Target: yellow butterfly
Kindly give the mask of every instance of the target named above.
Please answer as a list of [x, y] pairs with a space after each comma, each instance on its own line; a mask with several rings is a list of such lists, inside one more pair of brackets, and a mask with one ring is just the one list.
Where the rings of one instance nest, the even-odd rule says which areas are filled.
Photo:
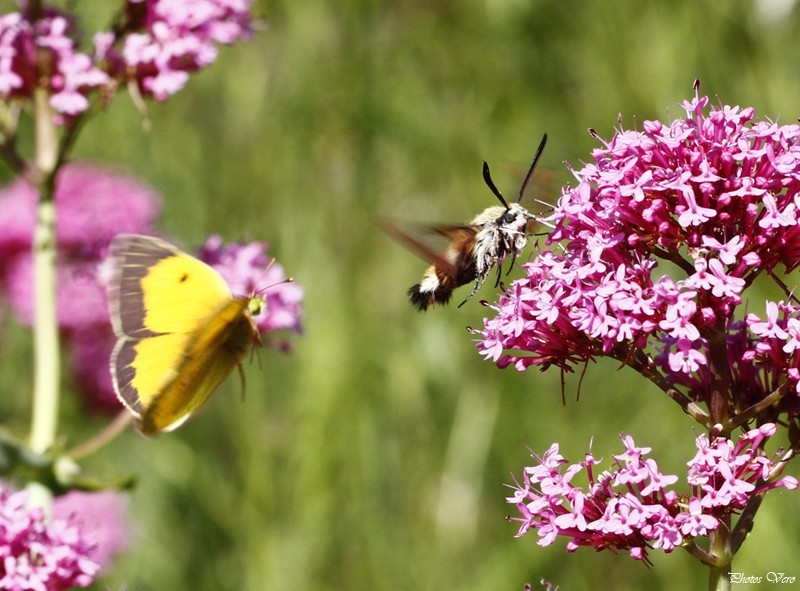
[[134, 415], [136, 427], [146, 436], [176, 429], [203, 407], [215, 390], [239, 363], [240, 358], [260, 339], [253, 317], [263, 308], [264, 299], [257, 296], [235, 298], [222, 276], [210, 266], [158, 238], [140, 235], [117, 235], [111, 243], [110, 251], [113, 273], [108, 290], [112, 323], [117, 339], [111, 358], [111, 374], [115, 390], [121, 402]]

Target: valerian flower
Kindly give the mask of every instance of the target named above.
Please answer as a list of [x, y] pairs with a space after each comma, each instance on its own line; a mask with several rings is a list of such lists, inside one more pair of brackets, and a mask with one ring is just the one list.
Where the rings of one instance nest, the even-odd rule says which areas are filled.
[[110, 491], [92, 492], [73, 491], [55, 498], [53, 506], [53, 518], [57, 520], [72, 521], [78, 525], [86, 539], [93, 547], [92, 559], [100, 566], [100, 572], [109, 572], [113, 558], [127, 548], [131, 540], [132, 535], [126, 519], [128, 498], [123, 493]]
[[30, 9], [0, 16], [0, 98], [6, 99], [21, 98], [31, 99], [37, 86], [46, 88], [50, 95], [49, 103], [55, 112], [64, 116], [74, 116], [86, 110], [89, 105], [87, 94], [108, 84], [110, 80], [108, 74], [96, 66], [92, 57], [79, 51], [74, 18], [50, 7], [42, 9], [39, 19], [33, 21]]
[[208, 66], [217, 59], [219, 44], [229, 44], [251, 37], [250, 0], [126, 0], [118, 22], [111, 30], [94, 33], [92, 49], [80, 49], [79, 27], [71, 15], [46, 5], [33, 9], [23, 2], [21, 11], [0, 15], [0, 100], [31, 100], [37, 87], [45, 89], [59, 125], [69, 121], [89, 110], [92, 93], [106, 100], [118, 87], [130, 85], [136, 88], [136, 95], [164, 100], [184, 87], [192, 73]]
[[[105, 257], [109, 241], [118, 233], [151, 233], [160, 210], [160, 200], [154, 190], [132, 177], [88, 164], [80, 163], [65, 166], [57, 177], [54, 197], [58, 212], [56, 220], [56, 237], [59, 275], [57, 307], [60, 328], [68, 330], [94, 323], [108, 323], [108, 316], [104, 289], [95, 281], [96, 267]], [[22, 178], [0, 190], [0, 286], [11, 307], [26, 325], [32, 322], [34, 310], [32, 256], [31, 252], [38, 196], [35, 188]]]
[[[638, 130], [619, 130], [592, 153], [591, 160], [574, 173], [578, 185], [565, 187], [553, 214], [543, 221], [554, 228], [534, 259], [524, 266], [527, 276], [511, 284], [491, 307], [495, 316], [485, 319], [477, 348], [501, 367], [557, 366], [568, 372], [600, 356], [609, 356], [629, 365], [688, 405], [693, 400], [724, 411], [723, 416], [711, 417], [705, 427], [722, 421], [728, 429], [751, 418], [743, 412], [772, 394], [783, 398], [769, 412], [796, 412], [799, 398], [785, 392], [800, 392], [800, 356], [797, 352], [800, 304], [778, 278], [800, 266], [800, 124], [781, 125], [756, 118], [754, 109], [712, 105], [698, 94], [682, 104], [687, 116], [670, 122], [644, 121]], [[746, 291], [760, 276], [774, 280], [786, 294], [785, 301], [748, 305], [749, 314], [738, 313]], [[726, 404], [709, 405], [712, 392], [725, 392]]]
[[47, 521], [41, 509], [27, 507], [28, 494], [23, 491], [15, 491], [0, 482], [0, 589], [25, 590], [60, 591], [75, 587], [86, 587], [91, 584], [100, 567], [94, 558], [95, 544], [86, 534], [74, 516], [60, 517]]
[[[799, 484], [794, 477], [772, 478], [773, 463], [760, 449], [764, 441], [776, 432], [774, 424], [765, 424], [744, 434], [735, 442], [722, 438], [710, 439], [705, 434], [696, 438], [697, 455], [687, 463], [689, 467], [686, 482], [693, 492], [679, 494], [671, 488], [679, 480], [676, 475], [663, 474], [655, 461], [649, 458], [650, 448], [637, 448], [630, 436], [620, 435], [626, 452], [614, 456], [614, 466], [598, 474], [592, 468], [601, 462], [588, 452], [583, 462], [571, 464], [559, 454], [559, 445], [554, 443], [535, 465], [525, 468], [522, 481], [513, 486], [514, 493], [506, 500], [516, 506], [521, 516], [508, 518], [519, 523], [518, 537], [533, 529], [538, 532], [540, 546], [550, 545], [560, 536], [567, 537], [567, 551], [574, 551], [583, 546], [626, 551], [634, 558], [649, 563], [648, 555], [654, 548], [669, 552], [686, 545], [720, 527], [726, 517], [743, 509], [750, 497], [777, 487], [796, 489]], [[586, 479], [585, 488], [573, 483], [580, 474]]]
[[137, 81], [142, 94], [152, 96], [158, 100], [163, 100], [178, 91], [186, 84], [190, 73], [214, 63], [218, 53], [216, 44], [230, 44], [250, 36], [250, 0], [128, 0], [125, 8], [128, 18], [127, 33], [121, 51], [122, 59]]

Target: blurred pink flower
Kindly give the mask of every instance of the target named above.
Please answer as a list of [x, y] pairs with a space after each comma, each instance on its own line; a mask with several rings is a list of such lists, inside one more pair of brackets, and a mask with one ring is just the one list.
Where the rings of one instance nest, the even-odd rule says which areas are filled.
[[0, 589], [19, 590], [62, 591], [76, 586], [86, 587], [91, 584], [100, 567], [95, 558], [95, 541], [90, 539], [81, 523], [72, 516], [63, 517], [57, 516], [47, 522], [40, 508], [30, 509], [27, 504], [27, 492], [15, 492], [0, 481]]
[[98, 324], [91, 324], [84, 327], [77, 327], [70, 332], [69, 345], [69, 361], [73, 371], [74, 382], [81, 393], [86, 399], [89, 407], [92, 411], [111, 414], [118, 412], [121, 408], [120, 403], [114, 390], [109, 369], [110, 356], [116, 342], [116, 338], [109, 322]]
[[[154, 191], [135, 179], [88, 164], [73, 164], [64, 167], [56, 180], [55, 203], [57, 208], [56, 227], [59, 272], [58, 313], [60, 326], [67, 330], [93, 323], [108, 323], [106, 293], [96, 280], [96, 267], [105, 256], [108, 244], [116, 233], [150, 233], [160, 209], [160, 201]], [[29, 324], [33, 317], [33, 282], [31, 248], [36, 212], [37, 194], [34, 188], [24, 180], [17, 180], [0, 191], [0, 286], [10, 306], [24, 323]]]
[[86, 111], [90, 105], [89, 94], [103, 89], [108, 95], [117, 85], [124, 86], [131, 77], [138, 85], [140, 94], [164, 100], [184, 87], [191, 73], [208, 66], [217, 59], [217, 44], [230, 44], [250, 37], [250, 0], [128, 0], [124, 7], [125, 18], [117, 30], [96, 32], [93, 37], [94, 51], [92, 55], [78, 51], [77, 24], [71, 15], [46, 5], [37, 10], [37, 19], [33, 21], [33, 12], [26, 7], [21, 11], [0, 15], [0, 99], [32, 99], [35, 87], [43, 87], [50, 92], [50, 104], [57, 114], [57, 123], [63, 123]]
[[76, 523], [80, 528], [85, 538], [94, 548], [92, 558], [100, 567], [101, 571], [108, 571], [114, 557], [128, 547], [131, 535], [126, 521], [127, 507], [127, 497], [123, 494], [109, 491], [91, 492], [72, 491], [55, 499], [53, 507], [53, 518]]

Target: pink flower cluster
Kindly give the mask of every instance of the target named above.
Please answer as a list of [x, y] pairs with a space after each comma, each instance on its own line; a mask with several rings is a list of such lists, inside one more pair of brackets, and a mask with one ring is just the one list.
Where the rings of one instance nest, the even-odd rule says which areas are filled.
[[116, 556], [128, 548], [132, 535], [126, 519], [128, 498], [123, 492], [108, 491], [92, 492], [73, 491], [55, 498], [52, 510], [52, 519], [77, 523], [85, 539], [91, 543], [93, 549], [92, 558], [99, 565], [101, 574], [109, 570]]
[[125, 65], [133, 71], [143, 93], [162, 101], [179, 90], [186, 84], [190, 73], [205, 67], [214, 62], [217, 56], [216, 44], [230, 44], [250, 36], [250, 0], [127, 0], [126, 11], [129, 17], [129, 33], [125, 38], [121, 54]]
[[[593, 467], [601, 462], [588, 452], [583, 462], [571, 464], [560, 454], [558, 444], [553, 444], [535, 466], [525, 468], [522, 482], [514, 485], [514, 494], [506, 500], [517, 507], [522, 516], [508, 518], [520, 523], [517, 538], [533, 529], [538, 531], [540, 546], [551, 545], [559, 535], [569, 538], [566, 550], [573, 551], [582, 546], [627, 551], [633, 558], [647, 562], [649, 550], [655, 548], [668, 552], [685, 545], [719, 527], [722, 519], [743, 509], [752, 496], [780, 486], [790, 489], [797, 489], [798, 481], [794, 477], [772, 478], [773, 463], [759, 450], [764, 441], [775, 433], [775, 424], [765, 424], [742, 435], [736, 443], [724, 438], [709, 439], [704, 434], [696, 438], [697, 454], [688, 464], [687, 484], [692, 487], [691, 495], [680, 495], [670, 488], [679, 477], [661, 473], [655, 461], [646, 457], [651, 449], [636, 447], [631, 437], [620, 435], [626, 452], [616, 456], [614, 468], [595, 475]], [[589, 482], [585, 489], [572, 483], [582, 473]]]
[[13, 13], [0, 16], [0, 98], [31, 98], [37, 85], [43, 85], [50, 93], [50, 103], [54, 110], [62, 115], [73, 116], [87, 109], [89, 104], [86, 94], [109, 83], [110, 77], [95, 65], [90, 56], [77, 50], [74, 34], [76, 26], [72, 17], [52, 9], [47, 9], [39, 20], [31, 20], [29, 12]]
[[37, 86], [43, 86], [50, 94], [50, 104], [62, 122], [89, 109], [89, 93], [100, 90], [110, 93], [116, 86], [135, 80], [141, 94], [163, 100], [184, 87], [190, 74], [213, 63], [217, 56], [216, 44], [230, 44], [250, 36], [250, 0], [125, 0], [123, 23], [112, 32], [99, 32], [94, 37], [94, 48], [90, 54], [78, 50], [77, 25], [72, 16], [45, 6], [36, 16], [29, 8], [0, 16], [0, 99], [31, 99]]
[[27, 508], [27, 492], [15, 492], [0, 484], [0, 588], [15, 591], [31, 590], [58, 591], [76, 587], [86, 587], [91, 584], [100, 567], [93, 558], [94, 546], [86, 537], [76, 518], [55, 518], [47, 523], [41, 510]]
[[687, 386], [689, 399], [706, 400], [712, 371], [711, 359], [727, 358], [742, 382], [736, 387], [762, 397], [787, 380], [800, 389], [799, 359], [797, 353], [799, 311], [796, 305], [767, 303], [767, 320], [760, 320], [751, 312], [743, 325], [733, 317], [745, 291], [759, 276], [795, 270], [800, 264], [800, 194], [800, 124], [780, 125], [754, 118], [754, 109], [725, 106], [708, 108], [708, 98], [698, 96], [682, 105], [688, 115], [668, 124], [646, 120], [638, 131], [620, 130], [592, 154], [592, 161], [574, 173], [579, 184], [565, 188], [554, 213], [545, 222], [554, 227], [547, 244], [554, 245], [525, 266], [527, 277], [513, 283], [492, 307], [497, 315], [485, 320], [478, 345], [481, 354], [502, 367], [557, 366], [567, 370], [603, 354], [627, 362], [636, 351], [648, 353], [671, 384]]

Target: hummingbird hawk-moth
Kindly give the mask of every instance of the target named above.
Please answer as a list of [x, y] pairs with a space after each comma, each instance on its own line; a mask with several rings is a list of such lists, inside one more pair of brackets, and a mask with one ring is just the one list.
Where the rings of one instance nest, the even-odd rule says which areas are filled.
[[494, 268], [500, 273], [502, 264], [508, 256], [512, 256], [512, 263], [527, 245], [529, 222], [538, 219], [519, 203], [532, 176], [547, 140], [547, 134], [544, 134], [520, 189], [516, 202], [508, 203], [492, 181], [488, 164], [483, 163], [483, 180], [501, 204], [487, 208], [466, 224], [454, 225], [435, 225], [424, 228], [429, 233], [438, 234], [447, 240], [446, 247], [437, 250], [390, 224], [384, 224], [385, 230], [407, 246], [432, 263], [423, 275], [421, 281], [410, 288], [408, 294], [410, 301], [418, 310], [423, 311], [435, 304], [447, 304], [456, 288], [474, 282], [472, 289], [459, 307], [465, 303], [478, 291]]

